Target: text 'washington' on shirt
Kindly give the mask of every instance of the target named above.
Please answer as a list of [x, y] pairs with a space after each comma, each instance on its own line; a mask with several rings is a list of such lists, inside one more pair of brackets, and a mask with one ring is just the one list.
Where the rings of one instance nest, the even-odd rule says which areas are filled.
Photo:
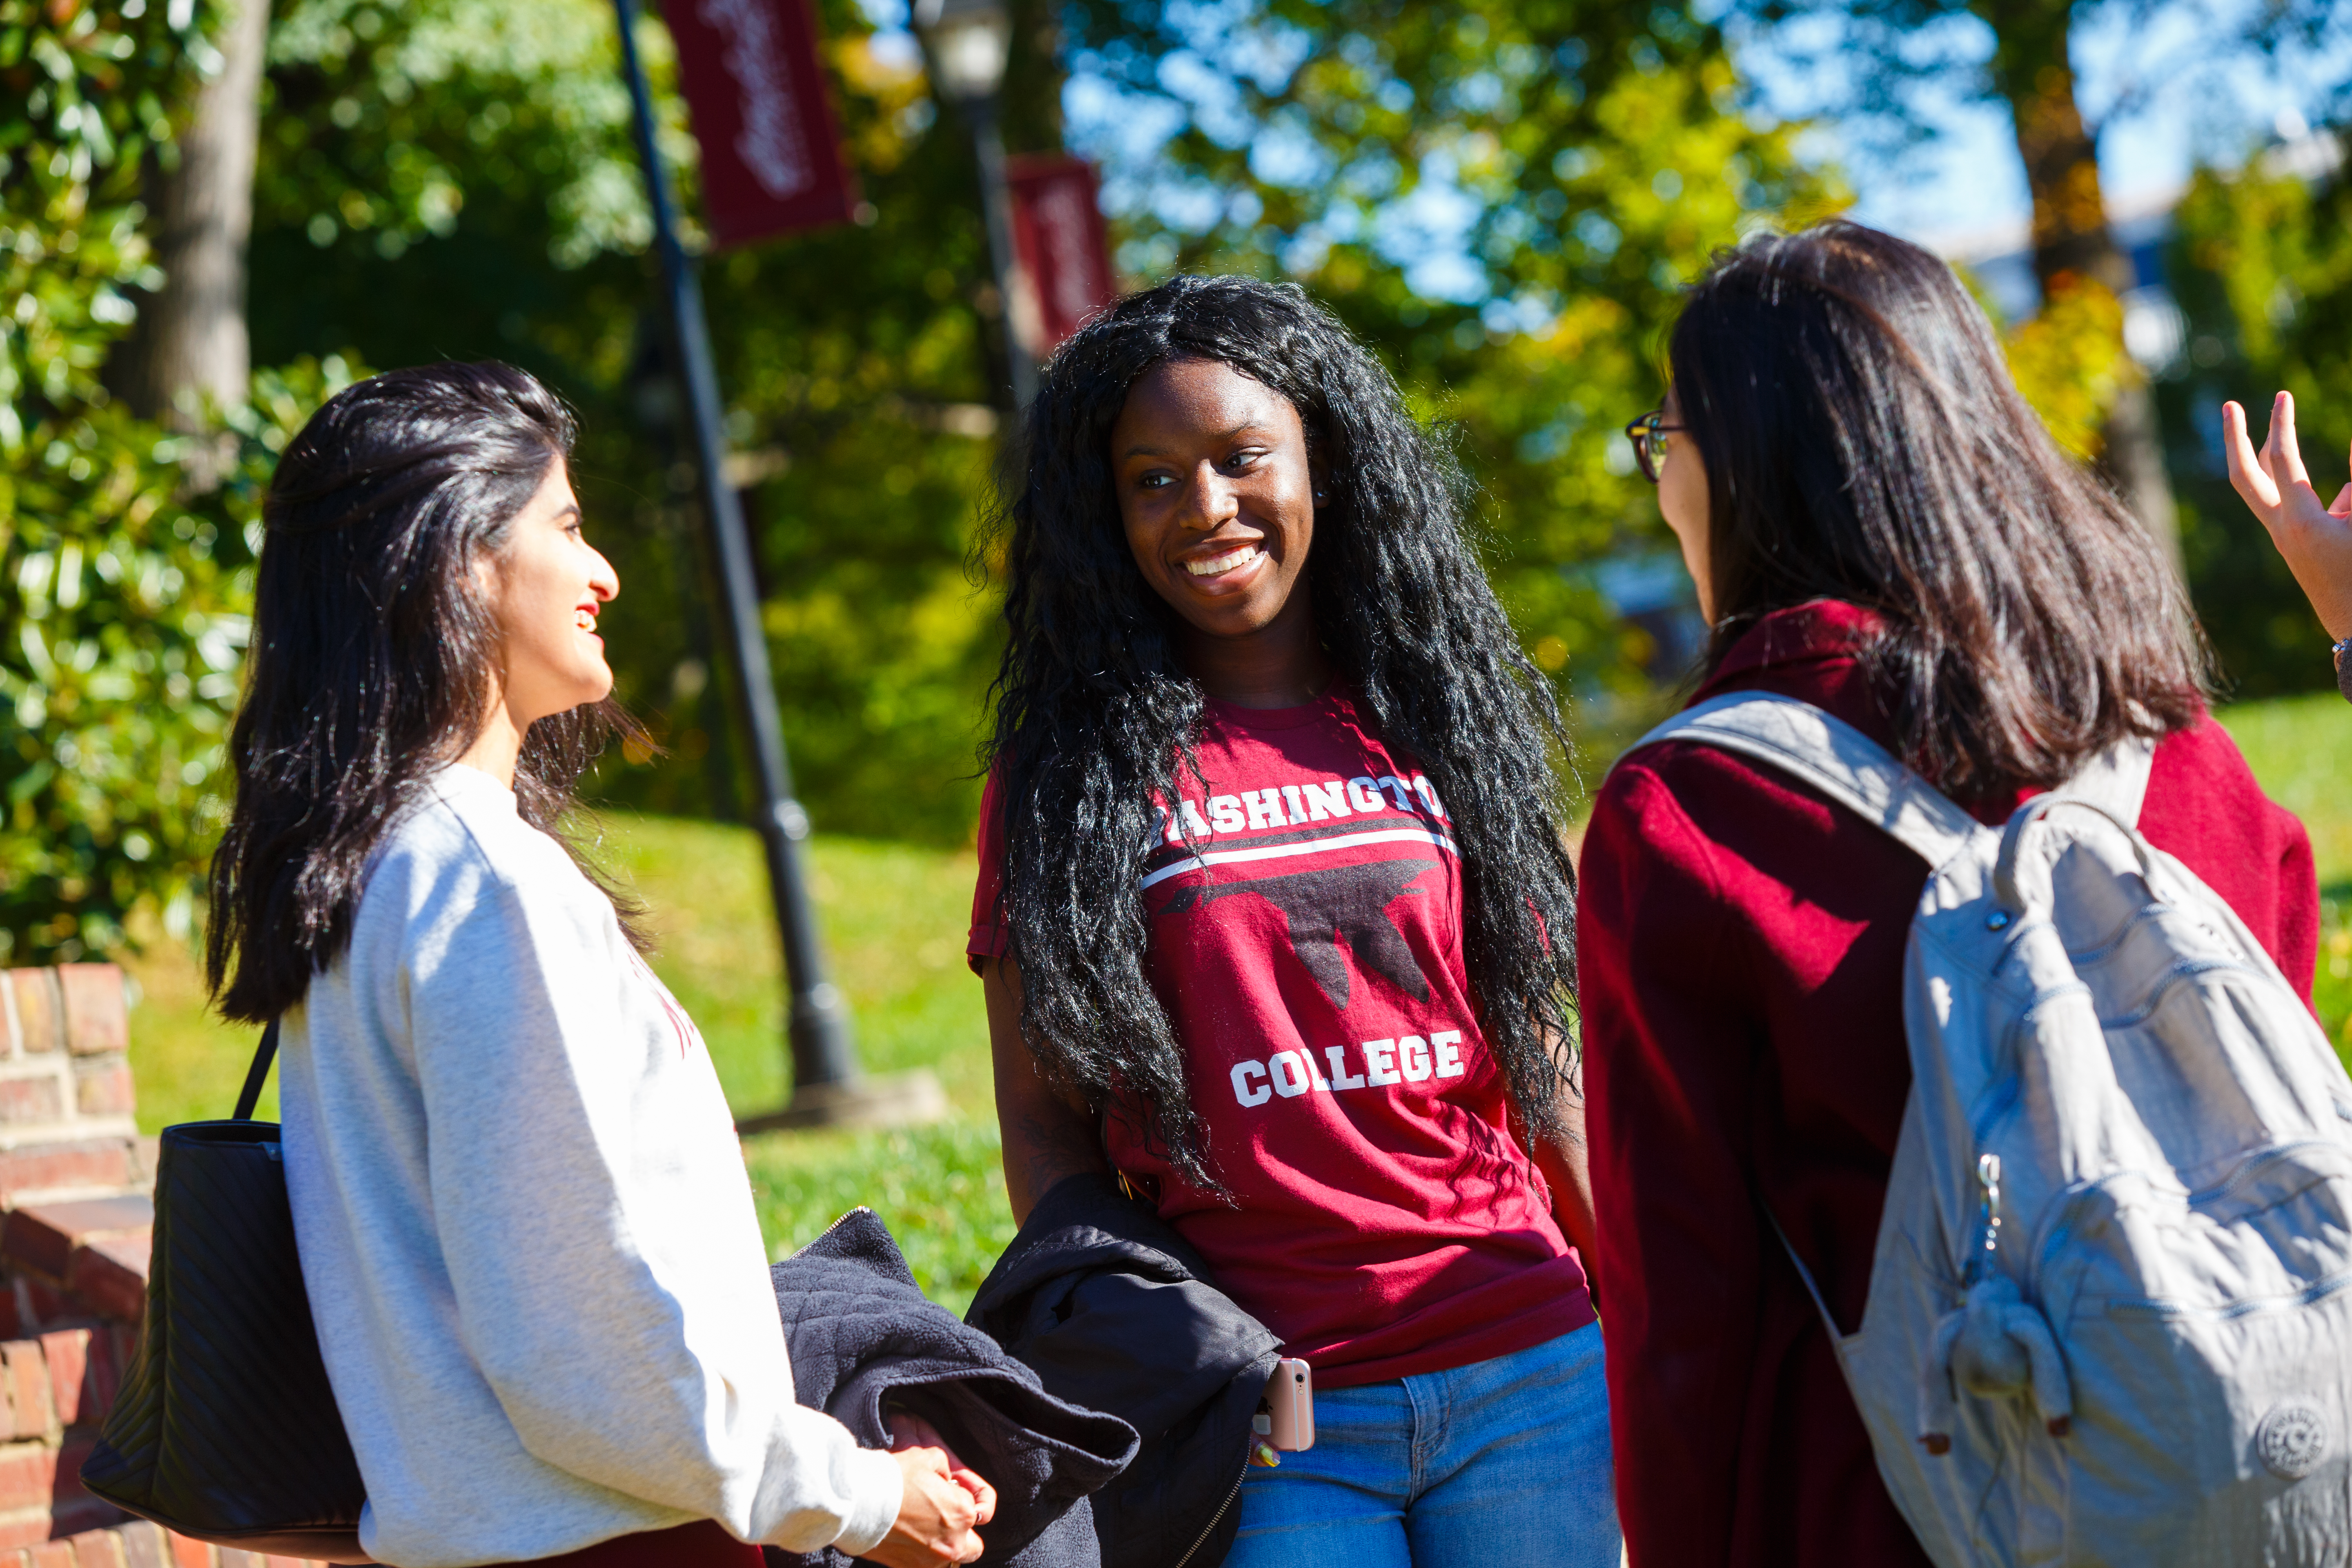
[[[1548, 1189], [1509, 1127], [1507, 1082], [1484, 1037], [1464, 965], [1461, 856], [1453, 822], [1431, 781], [1360, 718], [1351, 694], [1339, 687], [1307, 707], [1256, 710], [1213, 701], [1179, 800], [1162, 803], [1139, 880], [1151, 934], [1146, 973], [1181, 1041], [1213, 1168], [1234, 1196], [1230, 1205], [1189, 1183], [1139, 1137], [1133, 1118], [1109, 1118], [1109, 1153], [1117, 1167], [1159, 1194], [1159, 1210], [1209, 1261], [1220, 1285], [1336, 1388], [1459, 1366], [1533, 1346], [1592, 1321], [1581, 1264], [1553, 1222]], [[1003, 819], [993, 779], [983, 804], [980, 874], [969, 948], [975, 961], [1007, 951], [999, 906], [1004, 863]]]

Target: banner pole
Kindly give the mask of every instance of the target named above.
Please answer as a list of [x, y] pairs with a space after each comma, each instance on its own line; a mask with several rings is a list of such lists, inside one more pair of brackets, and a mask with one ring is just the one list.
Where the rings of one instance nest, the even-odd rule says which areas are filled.
[[[781, 937], [788, 994], [788, 1037], [793, 1080], [793, 1101], [781, 1112], [739, 1121], [742, 1131], [842, 1122], [918, 1120], [940, 1092], [932, 1081], [929, 1098], [901, 1079], [870, 1080], [858, 1074], [845, 999], [830, 979], [801, 862], [810, 820], [793, 793], [758, 602], [750, 543], [739, 497], [726, 479], [719, 387], [697, 272], [678, 240], [668, 182], [657, 144], [651, 92], [634, 38], [635, 0], [614, 0], [625, 77], [631, 95], [635, 132], [653, 218], [655, 241], [708, 525], [719, 571], [725, 625], [736, 668], [739, 708], [749, 742], [760, 805], [755, 815]], [[922, 1107], [903, 1109], [910, 1089]]]

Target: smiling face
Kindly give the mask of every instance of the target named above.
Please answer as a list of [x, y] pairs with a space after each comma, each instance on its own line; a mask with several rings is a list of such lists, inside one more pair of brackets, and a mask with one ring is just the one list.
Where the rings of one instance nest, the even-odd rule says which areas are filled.
[[1202, 638], [1248, 639], [1287, 629], [1310, 614], [1308, 595], [1294, 593], [1307, 563], [1314, 532], [1316, 480], [1299, 414], [1286, 397], [1218, 361], [1183, 360], [1161, 363], [1136, 380], [1110, 435], [1110, 454], [1121, 519], [1134, 560], [1147, 583]]
[[519, 727], [606, 697], [614, 683], [595, 624], [602, 606], [617, 595], [619, 585], [613, 566], [583, 538], [581, 511], [561, 458], [551, 461], [540, 489], [512, 521], [485, 575], [500, 643], [504, 705]]

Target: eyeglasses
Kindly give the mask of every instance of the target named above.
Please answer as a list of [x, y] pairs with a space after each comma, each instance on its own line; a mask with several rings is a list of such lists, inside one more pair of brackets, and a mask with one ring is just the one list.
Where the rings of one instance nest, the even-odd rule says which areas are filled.
[[1660, 407], [1627, 424], [1624, 433], [1632, 444], [1639, 466], [1645, 478], [1654, 485], [1659, 482], [1658, 464], [1664, 460], [1669, 449], [1668, 434], [1684, 430], [1685, 426], [1665, 424], [1664, 410]]

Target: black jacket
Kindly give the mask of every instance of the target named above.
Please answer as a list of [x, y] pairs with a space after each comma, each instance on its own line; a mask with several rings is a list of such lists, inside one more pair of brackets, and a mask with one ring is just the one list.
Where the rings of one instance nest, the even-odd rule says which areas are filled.
[[979, 1291], [966, 1319], [1035, 1373], [1049, 1394], [1121, 1417], [1141, 1436], [1142, 1449], [1119, 1479], [1094, 1493], [1090, 1501], [1105, 1568], [1214, 1568], [1230, 1548], [1238, 1524], [1238, 1489], [1254, 1440], [1252, 1420], [1280, 1352], [1276, 1337], [1210, 1283], [1205, 1261], [1148, 1206], [1124, 1195], [1110, 1177], [1085, 1175], [1065, 1178], [1046, 1194]]
[[[1075, 1405], [1041, 1388], [1036, 1374], [923, 1296], [886, 1227], [869, 1209], [858, 1208], [772, 1272], [800, 1403], [831, 1413], [868, 1447], [887, 1447], [885, 1400], [930, 1420], [955, 1452], [998, 1489], [998, 1512], [982, 1532], [984, 1563], [1015, 1568], [1096, 1568], [1100, 1560], [1087, 1510], [1072, 1505], [1118, 1475], [1137, 1451], [1137, 1434], [1118, 1419]], [[802, 1556], [769, 1547], [769, 1563], [844, 1568], [848, 1559], [834, 1548]]]

